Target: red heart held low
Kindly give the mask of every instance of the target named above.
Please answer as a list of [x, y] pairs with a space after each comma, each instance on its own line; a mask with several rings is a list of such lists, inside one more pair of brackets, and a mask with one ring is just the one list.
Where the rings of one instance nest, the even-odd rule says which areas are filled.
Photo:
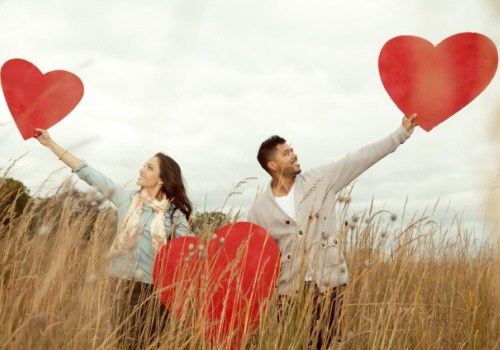
[[279, 273], [280, 255], [278, 247], [266, 230], [259, 226], [248, 222], [238, 222], [221, 228], [208, 239], [203, 240], [196, 237], [184, 237], [174, 239], [166, 244], [157, 254], [153, 270], [153, 277], [156, 289], [161, 293], [161, 300], [171, 312], [171, 317], [175, 317], [177, 323], [187, 322], [186, 326], [193, 330], [193, 337], [201, 335], [206, 343], [215, 348], [224, 348], [241, 349], [245, 341], [259, 325], [260, 317], [266, 310], [270, 299], [275, 289], [275, 284]]
[[388, 41], [383, 47], [380, 53], [378, 64], [380, 76], [384, 87], [398, 108], [407, 116], [417, 112], [416, 124], [429, 131], [436, 126], [463, 108], [479, 95], [488, 85], [495, 75], [498, 64], [498, 54], [495, 44], [486, 36], [476, 33], [460, 33], [449, 37], [436, 46], [424, 39], [414, 36], [398, 36]]
[[9, 109], [22, 136], [25, 140], [38, 134], [33, 128], [48, 129], [67, 116], [76, 106], [83, 96], [84, 89], [83, 84], [79, 77], [67, 71], [57, 70], [44, 74], [34, 65], [26, 60], [18, 59], [13, 59], [4, 63], [1, 69], [0, 75], [3, 92]]

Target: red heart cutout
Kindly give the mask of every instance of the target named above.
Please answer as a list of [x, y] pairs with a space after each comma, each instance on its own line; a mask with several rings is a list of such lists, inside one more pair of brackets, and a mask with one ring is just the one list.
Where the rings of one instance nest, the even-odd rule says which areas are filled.
[[[207, 241], [203, 241], [195, 237], [187, 237], [177, 238], [167, 243], [156, 256], [153, 272], [153, 277], [156, 288], [161, 290], [161, 300], [178, 320], [197, 319], [202, 327], [206, 341], [213, 346], [222, 347], [242, 348], [245, 340], [258, 326], [261, 314], [266, 310], [269, 301], [275, 289], [275, 284], [279, 273], [280, 261], [279, 249], [269, 234], [260, 226], [247, 222], [238, 222], [223, 227], [216, 231], [212, 238]], [[186, 316], [191, 312], [191, 316]]]
[[415, 36], [399, 36], [388, 41], [383, 47], [379, 56], [379, 72], [383, 85], [391, 98], [402, 112], [408, 116], [414, 113], [418, 114], [415, 122], [425, 130], [428, 131], [454, 114], [464, 107], [480, 94], [487, 86], [495, 74], [498, 64], [498, 54], [494, 43], [486, 36], [476, 33], [461, 33], [449, 37], [440, 43], [436, 47], [426, 40]]
[[61, 70], [52, 71], [44, 74], [33, 64], [21, 59], [12, 59], [3, 64], [0, 74], [3, 92], [9, 109], [22, 136], [25, 140], [38, 134], [33, 128], [48, 129], [68, 115], [82, 99], [84, 89], [82, 81], [75, 75], [69, 72]]

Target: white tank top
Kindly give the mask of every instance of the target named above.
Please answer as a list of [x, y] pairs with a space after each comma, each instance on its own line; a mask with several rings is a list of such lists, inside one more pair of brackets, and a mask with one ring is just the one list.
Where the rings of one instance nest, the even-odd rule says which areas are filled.
[[275, 199], [277, 203], [284, 212], [291, 218], [295, 221], [296, 220], [295, 211], [295, 197], [294, 184], [286, 196], [280, 197], [275, 197]]

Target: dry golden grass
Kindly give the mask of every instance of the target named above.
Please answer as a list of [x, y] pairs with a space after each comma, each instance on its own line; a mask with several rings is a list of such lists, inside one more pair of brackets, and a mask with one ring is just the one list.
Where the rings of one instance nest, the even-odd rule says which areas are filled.
[[[490, 224], [494, 229], [494, 232], [497, 243], [498, 252], [500, 252], [500, 169], [496, 175], [491, 194], [488, 200], [488, 216]], [[500, 310], [500, 259], [497, 258], [493, 273], [494, 279], [492, 283], [493, 285], [494, 293], [493, 297], [496, 303], [496, 311]], [[497, 156], [497, 160], [500, 155], [500, 105], [498, 105], [495, 114], [493, 114], [492, 129], [492, 139], [496, 142]], [[498, 13], [500, 16], [500, 7], [499, 5], [497, 15]]]
[[[473, 247], [471, 235], [456, 221], [455, 227], [445, 227], [426, 218], [415, 218], [404, 226], [387, 211], [373, 212], [369, 207], [364, 214], [347, 218], [348, 201], [339, 204], [345, 242], [351, 281], [344, 290], [343, 341], [345, 349], [500, 349], [500, 298], [498, 278], [500, 271], [495, 249], [487, 246]], [[119, 334], [111, 319], [113, 304], [113, 285], [106, 276], [104, 258], [116, 230], [114, 213], [108, 210], [98, 213], [82, 209], [85, 198], [76, 200], [69, 190], [41, 209], [33, 205], [0, 229], [1, 284], [0, 289], [0, 345], [5, 349], [120, 349]], [[310, 303], [310, 298], [299, 299], [292, 307], [286, 321], [278, 325], [276, 302], [274, 297], [257, 330], [247, 342], [247, 349], [304, 349], [310, 341], [308, 332], [310, 319], [305, 311]], [[166, 330], [148, 348], [181, 349], [199, 349], [208, 348], [203, 339], [203, 322], [195, 307], [180, 321], [170, 321]], [[187, 292], [186, 297], [196, 306], [201, 303]]]

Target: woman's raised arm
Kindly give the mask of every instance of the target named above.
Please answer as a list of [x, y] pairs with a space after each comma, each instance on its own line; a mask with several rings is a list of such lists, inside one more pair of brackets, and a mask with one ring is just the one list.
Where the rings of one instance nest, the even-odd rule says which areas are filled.
[[35, 138], [43, 145], [50, 149], [57, 157], [72, 169], [73, 169], [83, 161], [69, 152], [63, 148], [54, 141], [52, 139], [49, 134], [47, 130], [37, 128], [35, 129], [39, 134]]

